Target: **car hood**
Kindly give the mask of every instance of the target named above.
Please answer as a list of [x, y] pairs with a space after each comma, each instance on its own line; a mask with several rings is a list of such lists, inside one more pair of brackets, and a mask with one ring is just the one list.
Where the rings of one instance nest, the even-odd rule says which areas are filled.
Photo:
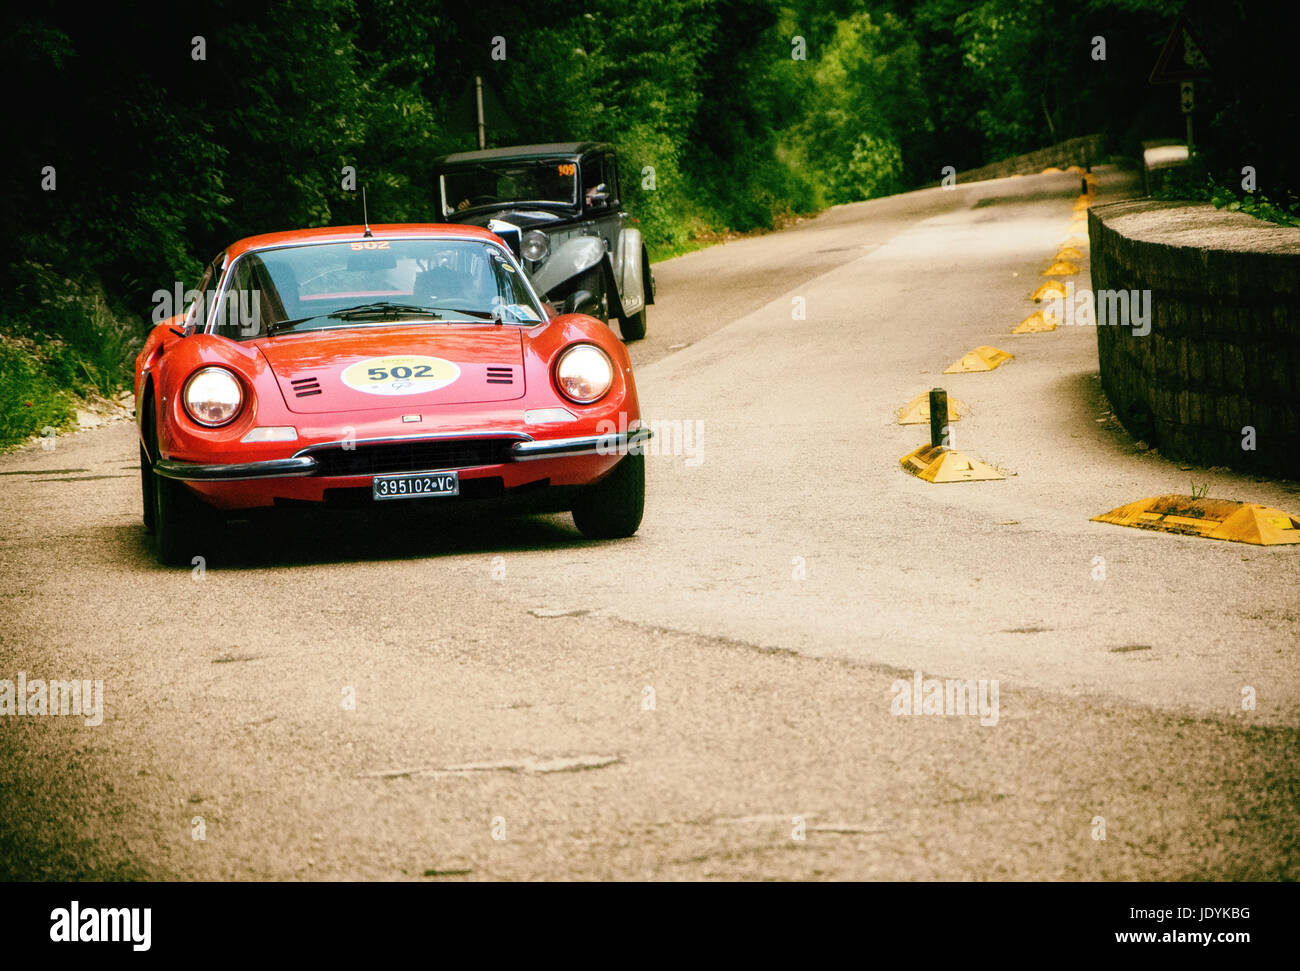
[[522, 397], [525, 392], [521, 329], [510, 325], [478, 324], [401, 325], [282, 334], [255, 342], [268, 362], [291, 412], [316, 413], [408, 407], [414, 410], [440, 405], [511, 400]]
[[534, 228], [545, 229], [555, 225], [575, 220], [579, 215], [575, 212], [564, 213], [535, 209], [499, 208], [468, 213], [461, 217], [454, 215], [448, 218], [458, 223], [487, 228], [490, 220], [500, 220], [513, 224], [525, 232]]

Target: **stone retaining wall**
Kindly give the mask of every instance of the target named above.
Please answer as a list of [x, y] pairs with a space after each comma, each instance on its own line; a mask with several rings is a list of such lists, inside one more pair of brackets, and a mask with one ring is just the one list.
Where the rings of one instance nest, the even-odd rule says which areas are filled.
[[1107, 161], [1104, 136], [1099, 133], [1072, 139], [1025, 154], [1001, 160], [975, 169], [957, 173], [956, 180], [958, 184], [1006, 177], [1015, 174], [1039, 174], [1045, 168], [1054, 166], [1063, 169], [1071, 165], [1085, 166], [1102, 164]]
[[1149, 335], [1137, 336], [1133, 327], [1097, 323], [1098, 354], [1102, 386], [1127, 431], [1170, 456], [1206, 465], [1222, 465], [1275, 476], [1300, 478], [1300, 229], [1275, 226], [1238, 212], [1219, 211], [1211, 205], [1145, 200], [1094, 206], [1089, 213], [1092, 290], [1150, 290], [1153, 316]]

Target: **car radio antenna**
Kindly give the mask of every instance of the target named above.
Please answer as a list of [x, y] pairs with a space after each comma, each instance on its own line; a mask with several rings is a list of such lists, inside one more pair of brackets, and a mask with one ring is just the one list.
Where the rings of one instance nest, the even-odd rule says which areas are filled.
[[363, 221], [365, 229], [363, 236], [369, 238], [374, 236], [369, 226], [368, 219], [368, 212], [366, 198], [366, 190], [365, 186], [362, 186], [363, 202]]

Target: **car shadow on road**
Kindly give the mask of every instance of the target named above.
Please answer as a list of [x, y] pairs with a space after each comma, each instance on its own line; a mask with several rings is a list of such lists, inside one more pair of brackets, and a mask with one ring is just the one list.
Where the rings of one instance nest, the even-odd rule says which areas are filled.
[[[196, 545], [195, 556], [202, 556], [204, 566], [226, 569], [254, 569], [340, 563], [408, 560], [462, 554], [496, 554], [582, 548], [607, 544], [582, 538], [567, 514], [501, 515], [394, 510], [381, 512], [281, 513], [244, 520], [233, 520], [215, 527]], [[119, 528], [130, 531], [143, 564], [155, 566], [153, 539], [140, 524]]]

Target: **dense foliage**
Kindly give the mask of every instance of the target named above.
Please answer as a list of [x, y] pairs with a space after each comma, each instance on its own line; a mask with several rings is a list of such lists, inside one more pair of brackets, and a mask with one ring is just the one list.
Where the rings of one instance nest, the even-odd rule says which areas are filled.
[[[39, 5], [9, 12], [0, 42], [7, 97], [9, 156], [0, 171], [5, 234], [0, 270], [0, 330], [38, 349], [38, 361], [73, 360], [96, 380], [73, 379], [66, 387], [111, 386], [126, 374], [121, 349], [143, 331], [155, 289], [193, 283], [203, 260], [234, 238], [269, 230], [360, 221], [360, 195], [341, 186], [343, 166], [353, 166], [368, 191], [372, 221], [429, 220], [436, 212], [428, 163], [442, 152], [475, 147], [469, 83], [477, 71], [488, 85], [489, 144], [589, 138], [616, 142], [624, 161], [625, 195], [657, 255], [679, 251], [709, 232], [767, 229], [790, 215], [934, 182], [946, 165], [959, 170], [1095, 130], [1107, 132], [1114, 150], [1135, 155], [1139, 139], [1182, 133], [1176, 87], [1152, 87], [1146, 78], [1180, 4], [1175, 0], [981, 0], [616, 0], [452, 3], [397, 0], [213, 0], [184, 11], [129, 2], [112, 5]], [[1269, 105], [1284, 98], [1285, 57], [1259, 57], [1286, 32], [1258, 29], [1259, 18], [1245, 2], [1191, 4], [1217, 75], [1200, 96], [1206, 164], [1230, 176], [1246, 160], [1260, 168], [1260, 188], [1280, 199], [1300, 178]], [[1106, 38], [1106, 60], [1094, 59], [1096, 36]]]

